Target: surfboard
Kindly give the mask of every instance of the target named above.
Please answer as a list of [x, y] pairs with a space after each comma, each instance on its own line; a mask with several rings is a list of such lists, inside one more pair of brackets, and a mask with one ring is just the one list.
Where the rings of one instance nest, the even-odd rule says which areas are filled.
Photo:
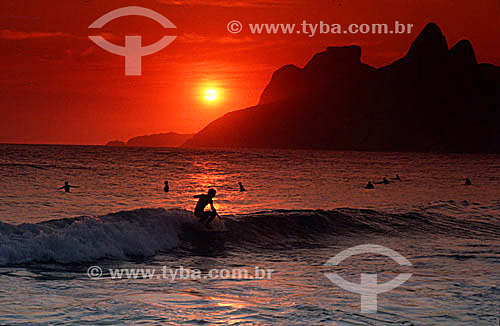
[[196, 228], [198, 231], [206, 233], [212, 233], [216, 234], [219, 233], [223, 233], [228, 232], [224, 225], [222, 225], [216, 224], [211, 226], [213, 227], [207, 227], [204, 225], [200, 223], [199, 224]]
[[203, 224], [199, 222], [198, 222], [193, 225], [196, 231], [199, 232], [210, 234], [226, 233], [228, 231], [225, 227], [221, 222], [213, 224], [212, 223], [210, 228], [208, 228]]
[[223, 229], [205, 229], [207, 228], [198, 230], [200, 232], [211, 234], [220, 234], [229, 232], [229, 230]]

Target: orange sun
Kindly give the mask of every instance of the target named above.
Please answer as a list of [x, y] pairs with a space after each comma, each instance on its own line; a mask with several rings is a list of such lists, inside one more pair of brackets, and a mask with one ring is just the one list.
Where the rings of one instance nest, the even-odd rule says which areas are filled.
[[217, 100], [218, 98], [218, 94], [216, 89], [210, 88], [205, 90], [205, 100], [209, 102], [213, 102]]

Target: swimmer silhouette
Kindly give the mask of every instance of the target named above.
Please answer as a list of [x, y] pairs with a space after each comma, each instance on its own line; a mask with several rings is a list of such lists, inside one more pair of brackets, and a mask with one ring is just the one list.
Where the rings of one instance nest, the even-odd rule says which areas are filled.
[[169, 192], [169, 185], [168, 181], [164, 181], [164, 192], [167, 193]]
[[470, 186], [468, 185], [472, 185], [471, 180], [468, 178], [466, 178], [465, 181], [465, 185]]
[[372, 182], [370, 181], [368, 181], [367, 186], [366, 184], [365, 189], [373, 189], [375, 188]]
[[399, 175], [397, 173], [394, 179], [395, 180], [402, 181]]
[[240, 188], [240, 192], [245, 192], [246, 190], [242, 184], [242, 182], [238, 182], [239, 188]]
[[387, 179], [386, 177], [383, 177], [382, 181], [374, 183], [377, 184], [390, 184], [390, 183]]
[[[202, 194], [193, 196], [193, 198], [197, 198], [199, 199], [197, 203], [194, 211], [194, 215], [200, 219], [200, 223], [203, 223], [207, 227], [213, 220], [216, 216], [221, 218], [215, 209], [213, 203], [213, 199], [217, 192], [213, 189], [209, 189], [207, 194]], [[204, 210], [207, 205], [210, 205], [211, 211], [206, 211]]]
[[76, 186], [69, 185], [67, 181], [66, 181], [64, 185], [58, 188], [58, 190], [64, 189], [65, 191], [65, 192], [69, 193], [70, 192], [70, 188], [78, 188], [80, 187]]

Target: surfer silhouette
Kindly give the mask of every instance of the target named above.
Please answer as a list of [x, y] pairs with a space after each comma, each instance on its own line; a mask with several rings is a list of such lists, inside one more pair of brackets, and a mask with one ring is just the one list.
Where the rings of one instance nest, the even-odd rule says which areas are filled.
[[240, 192], [245, 192], [246, 190], [242, 184], [242, 182], [238, 182], [239, 188], [240, 188]]
[[164, 181], [164, 192], [167, 193], [169, 192], [169, 185], [168, 181]]
[[78, 186], [68, 185], [70, 184], [66, 181], [64, 185], [58, 188], [58, 190], [64, 189], [65, 191], [65, 192], [69, 193], [70, 192], [70, 188], [79, 188]]
[[[193, 198], [197, 198], [199, 199], [197, 203], [194, 211], [194, 215], [199, 218], [201, 223], [202, 223], [207, 227], [213, 220], [216, 216], [221, 218], [215, 209], [213, 203], [213, 199], [217, 192], [213, 189], [209, 189], [207, 194], [202, 194], [193, 196]], [[210, 204], [211, 211], [205, 211], [205, 207]]]
[[465, 181], [465, 185], [470, 186], [468, 185], [472, 185], [472, 183], [470, 179], [468, 178], [466, 178]]
[[402, 181], [399, 175], [397, 173], [394, 179], [395, 180]]
[[375, 188], [372, 182], [370, 181], [368, 181], [367, 186], [366, 184], [365, 189], [373, 189]]
[[383, 177], [382, 181], [374, 183], [377, 184], [390, 184], [390, 183], [386, 177]]

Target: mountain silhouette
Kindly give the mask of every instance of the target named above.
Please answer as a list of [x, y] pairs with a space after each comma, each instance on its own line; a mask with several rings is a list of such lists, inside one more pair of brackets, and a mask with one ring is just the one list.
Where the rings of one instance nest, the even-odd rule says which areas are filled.
[[106, 146], [116, 147], [119, 147], [126, 146], [126, 143], [122, 141], [117, 140], [113, 140], [108, 142], [107, 141]]
[[405, 56], [389, 65], [377, 69], [361, 62], [361, 50], [360, 46], [329, 47], [323, 52], [316, 54], [303, 68], [287, 65], [277, 70], [262, 94], [257, 106], [229, 113], [214, 121], [185, 143], [188, 147], [306, 148], [352, 150], [483, 152], [500, 152], [500, 72], [498, 67], [488, 64], [478, 64], [471, 43], [464, 39], [449, 49], [444, 35], [436, 24], [430, 23], [422, 31], [413, 43]]
[[194, 135], [190, 134], [180, 134], [171, 132], [169, 133], [165, 133], [149, 135], [133, 137], [125, 143], [125, 142], [115, 140], [107, 143], [106, 146], [122, 146], [145, 147], [178, 147], [185, 143], [189, 139]]

